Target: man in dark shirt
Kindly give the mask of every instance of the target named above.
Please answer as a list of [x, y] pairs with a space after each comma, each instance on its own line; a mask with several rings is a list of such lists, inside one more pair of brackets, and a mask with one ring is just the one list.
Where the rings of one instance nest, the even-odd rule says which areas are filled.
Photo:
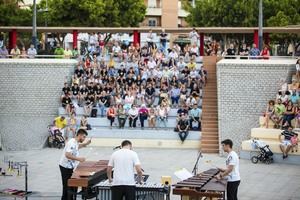
[[98, 100], [100, 97], [103, 90], [100, 85], [99, 82], [94, 88], [96, 100]]
[[129, 74], [129, 75], [126, 79], [127, 84], [129, 87], [132, 86], [132, 85], [134, 82], [135, 81], [131, 74]]
[[242, 45], [242, 49], [241, 47], [239, 52], [240, 56], [243, 56], [239, 59], [248, 59], [248, 57], [244, 57], [244, 56], [248, 56], [249, 55], [249, 51], [246, 44], [245, 43]]
[[[236, 55], [236, 51], [233, 44], [230, 44], [230, 46], [227, 50], [226, 52], [227, 56], [231, 56], [229, 55], [233, 56]], [[228, 59], [235, 59], [235, 57], [225, 57]]]
[[90, 83], [88, 87], [88, 94], [90, 95], [94, 95], [95, 91], [94, 92], [94, 87], [93, 83]]
[[155, 90], [151, 83], [149, 83], [148, 86], [145, 91], [145, 101], [148, 107], [152, 106], [153, 102], [154, 104], [155, 96]]
[[118, 76], [120, 77], [124, 77], [125, 73], [126, 75], [126, 70], [123, 65], [121, 65], [119, 70], [118, 71]]
[[62, 90], [64, 94], [64, 95], [69, 94], [70, 94], [71, 89], [70, 88], [68, 85], [68, 83], [64, 83], [64, 88], [63, 86]]
[[184, 118], [187, 119], [188, 113], [188, 109], [187, 105], [180, 105], [182, 106], [178, 109], [177, 114], [177, 121], [179, 121], [182, 116]]
[[190, 71], [186, 65], [183, 70], [182, 68], [181, 75], [182, 73], [183, 77], [181, 77], [180, 82], [183, 84], [187, 83], [189, 74], [190, 74]]
[[[288, 154], [292, 147], [291, 139], [294, 135], [295, 133], [293, 131], [293, 127], [289, 126], [288, 128], [281, 133], [281, 135], [279, 135], [279, 140], [281, 144], [280, 143], [280, 148], [283, 154], [283, 159], [284, 159], [288, 157]], [[282, 141], [282, 135], [284, 139]]]
[[185, 119], [184, 115], [181, 115], [179, 120], [177, 124], [177, 128], [179, 132], [178, 134], [179, 134], [180, 139], [182, 142], [183, 144], [188, 135], [189, 124], [187, 120]]
[[62, 104], [62, 107], [65, 108], [66, 113], [69, 114], [70, 114], [72, 110], [71, 111], [72, 105], [71, 107], [72, 101], [68, 94], [67, 94], [63, 96], [61, 100]]
[[73, 85], [71, 91], [72, 89], [72, 96], [73, 98], [78, 99], [79, 98], [79, 94], [80, 88], [79, 88], [77, 83], [75, 83], [74, 86]]
[[117, 82], [121, 87], [126, 84], [126, 80], [125, 77], [119, 77], [117, 80]]
[[74, 74], [76, 74], [78, 78], [82, 78], [82, 76], [84, 73], [83, 68], [82, 70], [80, 65], [78, 65], [74, 72]]

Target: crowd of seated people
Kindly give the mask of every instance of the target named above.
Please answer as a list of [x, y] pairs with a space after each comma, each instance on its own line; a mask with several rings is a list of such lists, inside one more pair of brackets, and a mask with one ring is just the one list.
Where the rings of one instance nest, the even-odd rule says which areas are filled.
[[271, 120], [274, 124], [273, 128], [282, 129], [283, 131], [279, 137], [280, 145], [280, 149], [283, 153], [282, 158], [285, 159], [287, 158], [290, 151], [294, 152], [298, 152], [298, 145], [299, 141], [298, 138], [298, 134], [293, 131], [293, 129], [296, 130], [300, 128], [300, 84], [300, 80], [298, 75], [298, 71], [300, 62], [299, 58], [296, 63], [296, 75], [292, 79], [292, 83], [288, 85], [285, 81], [281, 80], [281, 85], [279, 90], [276, 96], [276, 100], [269, 100], [266, 110], [264, 114], [265, 116], [265, 127], [268, 128]]
[[198, 54], [192, 54], [184, 55], [183, 51], [175, 46], [169, 49], [164, 49], [162, 45], [160, 50], [156, 45], [149, 42], [142, 46], [130, 44], [125, 49], [116, 41], [111, 49], [108, 60], [100, 53], [93, 54], [79, 61], [75, 69], [70, 83], [66, 82], [62, 90], [61, 102], [67, 114], [71, 116], [75, 114], [78, 107], [84, 107], [84, 116], [91, 116], [94, 109], [98, 108], [100, 117], [106, 117], [110, 122], [110, 127], [116, 126], [123, 128], [128, 120], [129, 128], [135, 128], [140, 125], [142, 129], [145, 127], [145, 121], [148, 121], [148, 128], [167, 127], [168, 115], [171, 108], [177, 108], [183, 105], [188, 112], [181, 118], [187, 121], [189, 129], [201, 130], [201, 122], [202, 90], [206, 83], [207, 79], [207, 72], [200, 64], [196, 64], [196, 59]]
[[[276, 100], [269, 100], [265, 113], [265, 124], [266, 128], [269, 128], [269, 124], [270, 120], [274, 123], [274, 128], [279, 128], [283, 129], [290, 126], [294, 125], [296, 128], [300, 128], [300, 91], [300, 87], [298, 75], [297, 68], [299, 68], [300, 59], [298, 59], [296, 65], [296, 76], [293, 76], [291, 85], [286, 83], [287, 82], [282, 81], [280, 89], [277, 94]], [[294, 124], [291, 123], [294, 119]]]

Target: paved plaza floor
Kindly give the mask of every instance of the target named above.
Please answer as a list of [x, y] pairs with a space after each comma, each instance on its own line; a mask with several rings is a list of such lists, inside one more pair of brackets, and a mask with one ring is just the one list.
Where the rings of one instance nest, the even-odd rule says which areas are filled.
[[[274, 163], [270, 165], [262, 164], [253, 164], [248, 160], [240, 160], [240, 168], [242, 181], [240, 186], [239, 195], [239, 200], [300, 200], [300, 169], [299, 165], [294, 165], [278, 164]], [[36, 191], [40, 194], [38, 197], [30, 197], [30, 199], [60, 200], [61, 186], [60, 172], [58, 166], [58, 162], [63, 150], [46, 148], [42, 150], [38, 150], [11, 152], [0, 151], [0, 165], [4, 169], [3, 160], [4, 156], [8, 157], [10, 160], [19, 161], [27, 160], [29, 164], [29, 190]], [[194, 150], [158, 149], [141, 149], [139, 148], [134, 150], [138, 153], [146, 174], [150, 174], [149, 181], [154, 182], [160, 182], [160, 176], [172, 176], [172, 182], [175, 183], [179, 180], [173, 175], [175, 171], [181, 168], [185, 168], [192, 171], [198, 152]], [[88, 156], [88, 160], [108, 159], [113, 151], [111, 148], [87, 148], [81, 150], [81, 156]], [[213, 167], [214, 165], [224, 167], [225, 158], [217, 155], [209, 154], [204, 154], [199, 163], [199, 172]], [[0, 189], [9, 188], [23, 189], [24, 185], [24, 177], [6, 177], [0, 176]], [[172, 196], [171, 200], [180, 200], [179, 196]], [[1, 196], [0, 199], [6, 199]]]

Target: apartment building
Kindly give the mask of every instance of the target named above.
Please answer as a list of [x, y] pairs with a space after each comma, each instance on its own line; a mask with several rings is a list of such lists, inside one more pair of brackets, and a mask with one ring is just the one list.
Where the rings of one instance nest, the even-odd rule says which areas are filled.
[[[183, 8], [182, 1], [180, 0], [144, 0], [147, 7], [146, 15], [144, 21], [139, 25], [142, 26], [150, 26], [157, 27], [155, 26], [166, 28], [172, 28], [183, 27], [187, 26], [185, 19], [187, 17], [188, 13]], [[194, 1], [190, 1], [191, 3]]]

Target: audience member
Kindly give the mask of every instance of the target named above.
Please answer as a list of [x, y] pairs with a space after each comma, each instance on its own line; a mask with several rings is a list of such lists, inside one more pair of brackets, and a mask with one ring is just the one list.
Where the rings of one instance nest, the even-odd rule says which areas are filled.
[[185, 115], [181, 115], [179, 120], [177, 124], [177, 128], [179, 133], [178, 132], [181, 141], [182, 141], [183, 144], [188, 135], [189, 124], [185, 117], [183, 116]]
[[275, 103], [274, 100], [270, 100], [268, 103], [268, 104], [265, 114], [265, 122], [266, 128], [269, 128], [269, 120], [272, 120], [274, 123], [274, 119], [273, 116], [274, 118], [275, 106], [274, 108]]
[[257, 47], [255, 43], [253, 43], [252, 47], [249, 52], [249, 55], [253, 58], [258, 58], [256, 57], [260, 56], [260, 51]]
[[192, 109], [191, 109], [189, 114], [190, 122], [190, 129], [193, 130], [197, 130], [201, 131], [201, 121], [202, 111], [198, 106], [197, 104], [194, 104]]
[[8, 51], [5, 45], [3, 45], [0, 49], [0, 58], [8, 58]]
[[124, 109], [122, 104], [120, 104], [118, 105], [117, 114], [118, 118], [119, 126], [120, 129], [124, 129], [125, 124], [127, 116], [126, 113], [125, 109]]
[[17, 45], [14, 45], [16, 46], [12, 49], [11, 50], [10, 54], [12, 57], [13, 58], [20, 58], [21, 52]]
[[155, 128], [156, 126], [156, 119], [157, 117], [155, 109], [152, 107], [151, 107], [148, 113], [148, 124], [149, 128]]
[[116, 112], [114, 106], [111, 104], [107, 112], [107, 117], [110, 122], [110, 128], [112, 128], [116, 115]]
[[64, 54], [64, 50], [60, 45], [59, 43], [58, 43], [56, 48], [54, 52], [54, 55], [57, 55], [57, 58], [62, 58], [62, 57]]
[[30, 48], [28, 48], [27, 52], [28, 58], [32, 58], [31, 59], [35, 58], [35, 57], [37, 54], [36, 48], [35, 50], [33, 43], [32, 45], [31, 43]]
[[294, 107], [292, 102], [290, 101], [288, 101], [288, 103], [286, 107], [284, 114], [283, 112], [282, 127], [291, 126], [292, 126], [291, 121], [294, 119], [295, 115], [295, 107]]
[[63, 116], [59, 116], [58, 118], [57, 116], [54, 120], [54, 126], [58, 128], [63, 135], [65, 136], [66, 132], [66, 129], [68, 124], [67, 119]]
[[[295, 133], [293, 131], [293, 127], [289, 126], [288, 127], [288, 128], [282, 132], [280, 136], [279, 137], [280, 142], [281, 140], [280, 148], [283, 154], [283, 159], [287, 158], [288, 156], [288, 154], [292, 147], [291, 139], [294, 135]], [[282, 138], [283, 135], [283, 140]]]
[[66, 134], [66, 140], [68, 139], [70, 135], [69, 136], [70, 131], [72, 133], [71, 137], [72, 135], [72, 138], [74, 138], [76, 134], [77, 127], [77, 123], [76, 114], [73, 112], [70, 117], [68, 123], [68, 134]]
[[283, 115], [286, 109], [284, 105], [282, 103], [281, 99], [277, 99], [277, 104], [275, 104], [274, 115], [273, 119], [274, 119], [275, 124], [275, 128], [280, 128], [280, 124], [283, 117]]
[[166, 122], [167, 124], [167, 117], [168, 111], [166, 107], [164, 106], [162, 105], [164, 104], [160, 104], [158, 107], [157, 111], [158, 123], [159, 127], [162, 128], [161, 125], [162, 124], [165, 126], [163, 127], [167, 127]]
[[194, 27], [190, 33], [189, 32], [189, 37], [192, 45], [195, 44], [197, 45], [198, 43], [199, 35]]
[[269, 59], [270, 55], [270, 53], [269, 48], [266, 44], [261, 52], [260, 57], [261, 55], [263, 59]]
[[148, 116], [148, 110], [145, 105], [146, 104], [142, 104], [141, 107], [138, 112], [139, 112], [140, 124], [141, 122], [141, 128], [144, 129], [144, 121], [147, 120]]
[[139, 114], [138, 110], [134, 104], [132, 104], [131, 107], [128, 112], [129, 123], [129, 127], [131, 128], [135, 128], [136, 126], [136, 124]]

